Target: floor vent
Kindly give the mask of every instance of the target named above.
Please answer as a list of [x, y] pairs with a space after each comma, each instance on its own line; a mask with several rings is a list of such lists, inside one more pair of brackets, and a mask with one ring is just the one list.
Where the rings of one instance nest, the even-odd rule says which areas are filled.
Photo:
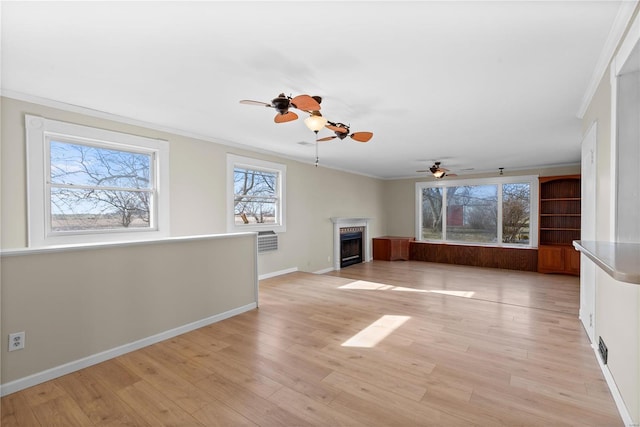
[[278, 238], [277, 234], [273, 231], [262, 231], [258, 233], [258, 253], [261, 253], [278, 250]]
[[605, 365], [607, 364], [608, 356], [608, 349], [603, 340], [602, 337], [599, 337], [599, 342], [598, 349], [601, 356], [602, 360]]

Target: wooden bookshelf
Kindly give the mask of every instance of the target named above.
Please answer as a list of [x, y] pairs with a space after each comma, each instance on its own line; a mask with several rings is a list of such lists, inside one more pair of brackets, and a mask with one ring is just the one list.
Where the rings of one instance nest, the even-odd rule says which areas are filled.
[[580, 239], [581, 225], [581, 184], [580, 175], [568, 175], [564, 176], [543, 177], [539, 178], [539, 225], [538, 271], [544, 273], [562, 273], [579, 275], [579, 253], [572, 247], [572, 241]]

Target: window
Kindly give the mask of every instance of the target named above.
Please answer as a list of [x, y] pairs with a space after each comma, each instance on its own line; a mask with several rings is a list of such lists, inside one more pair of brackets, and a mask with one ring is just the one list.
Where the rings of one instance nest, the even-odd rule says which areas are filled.
[[435, 187], [425, 187], [421, 189], [422, 193], [420, 203], [422, 207], [421, 213], [422, 218], [421, 231], [421, 237], [426, 240], [442, 240], [443, 224], [442, 218], [443, 188]]
[[29, 246], [38, 247], [58, 244], [140, 240], [169, 236], [168, 161], [168, 142], [156, 140], [26, 115], [29, 186]]
[[520, 244], [531, 245], [531, 206], [536, 204], [536, 200], [531, 199], [531, 183], [510, 183], [502, 185], [502, 242], [509, 244]]
[[475, 242], [488, 243], [496, 241], [497, 231], [497, 185], [468, 185], [466, 186], [453, 186], [447, 188], [447, 212], [446, 231], [448, 240], [463, 242]]
[[285, 216], [285, 187], [286, 169], [285, 165], [228, 154], [227, 158], [228, 204], [228, 231], [261, 231], [268, 230], [282, 232], [286, 231]]
[[456, 180], [421, 183], [416, 184], [416, 205], [417, 213], [416, 236], [417, 240], [437, 241], [498, 246], [537, 246], [537, 176], [526, 177], [509, 177], [490, 179]]

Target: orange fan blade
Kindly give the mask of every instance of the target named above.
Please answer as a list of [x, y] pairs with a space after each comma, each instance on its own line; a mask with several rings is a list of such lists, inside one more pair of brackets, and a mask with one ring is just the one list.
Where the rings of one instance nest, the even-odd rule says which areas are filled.
[[321, 109], [320, 104], [312, 97], [308, 95], [299, 95], [290, 100], [295, 108], [306, 111], [317, 111]]
[[271, 107], [271, 104], [266, 103], [258, 101], [248, 100], [242, 100], [238, 102], [242, 103], [240, 104], [252, 105], [263, 106], [267, 107]]
[[276, 123], [283, 123], [295, 120], [298, 118], [298, 115], [293, 112], [288, 111], [284, 114], [277, 114], [274, 119], [275, 124]]
[[347, 133], [348, 131], [348, 129], [343, 127], [327, 124], [325, 127], [335, 132], [342, 133]]
[[355, 140], [356, 141], [364, 143], [369, 141], [372, 138], [373, 134], [372, 132], [356, 132], [351, 135], [351, 138]]
[[331, 136], [327, 137], [321, 138], [316, 141], [321, 142], [329, 141], [337, 137], [338, 136]]

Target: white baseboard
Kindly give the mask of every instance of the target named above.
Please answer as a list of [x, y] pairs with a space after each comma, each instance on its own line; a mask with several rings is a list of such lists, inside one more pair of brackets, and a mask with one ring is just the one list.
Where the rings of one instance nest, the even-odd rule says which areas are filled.
[[257, 308], [257, 303], [252, 303], [231, 310], [154, 335], [74, 361], [0, 385], [0, 396], [4, 396], [59, 377], [122, 355], [165, 340], [217, 322], [251, 310]]
[[592, 344], [592, 347], [595, 353], [597, 360], [613, 398], [625, 426], [633, 426], [639, 424], [634, 422], [628, 410], [612, 375], [607, 365], [604, 364], [599, 353], [597, 344]]
[[313, 274], [324, 274], [329, 272], [334, 271], [334, 269], [333, 267], [329, 267], [318, 271], [313, 272]]
[[287, 274], [298, 271], [298, 267], [294, 267], [292, 268], [286, 269], [269, 273], [266, 273], [258, 276], [258, 280], [262, 280], [282, 275]]

